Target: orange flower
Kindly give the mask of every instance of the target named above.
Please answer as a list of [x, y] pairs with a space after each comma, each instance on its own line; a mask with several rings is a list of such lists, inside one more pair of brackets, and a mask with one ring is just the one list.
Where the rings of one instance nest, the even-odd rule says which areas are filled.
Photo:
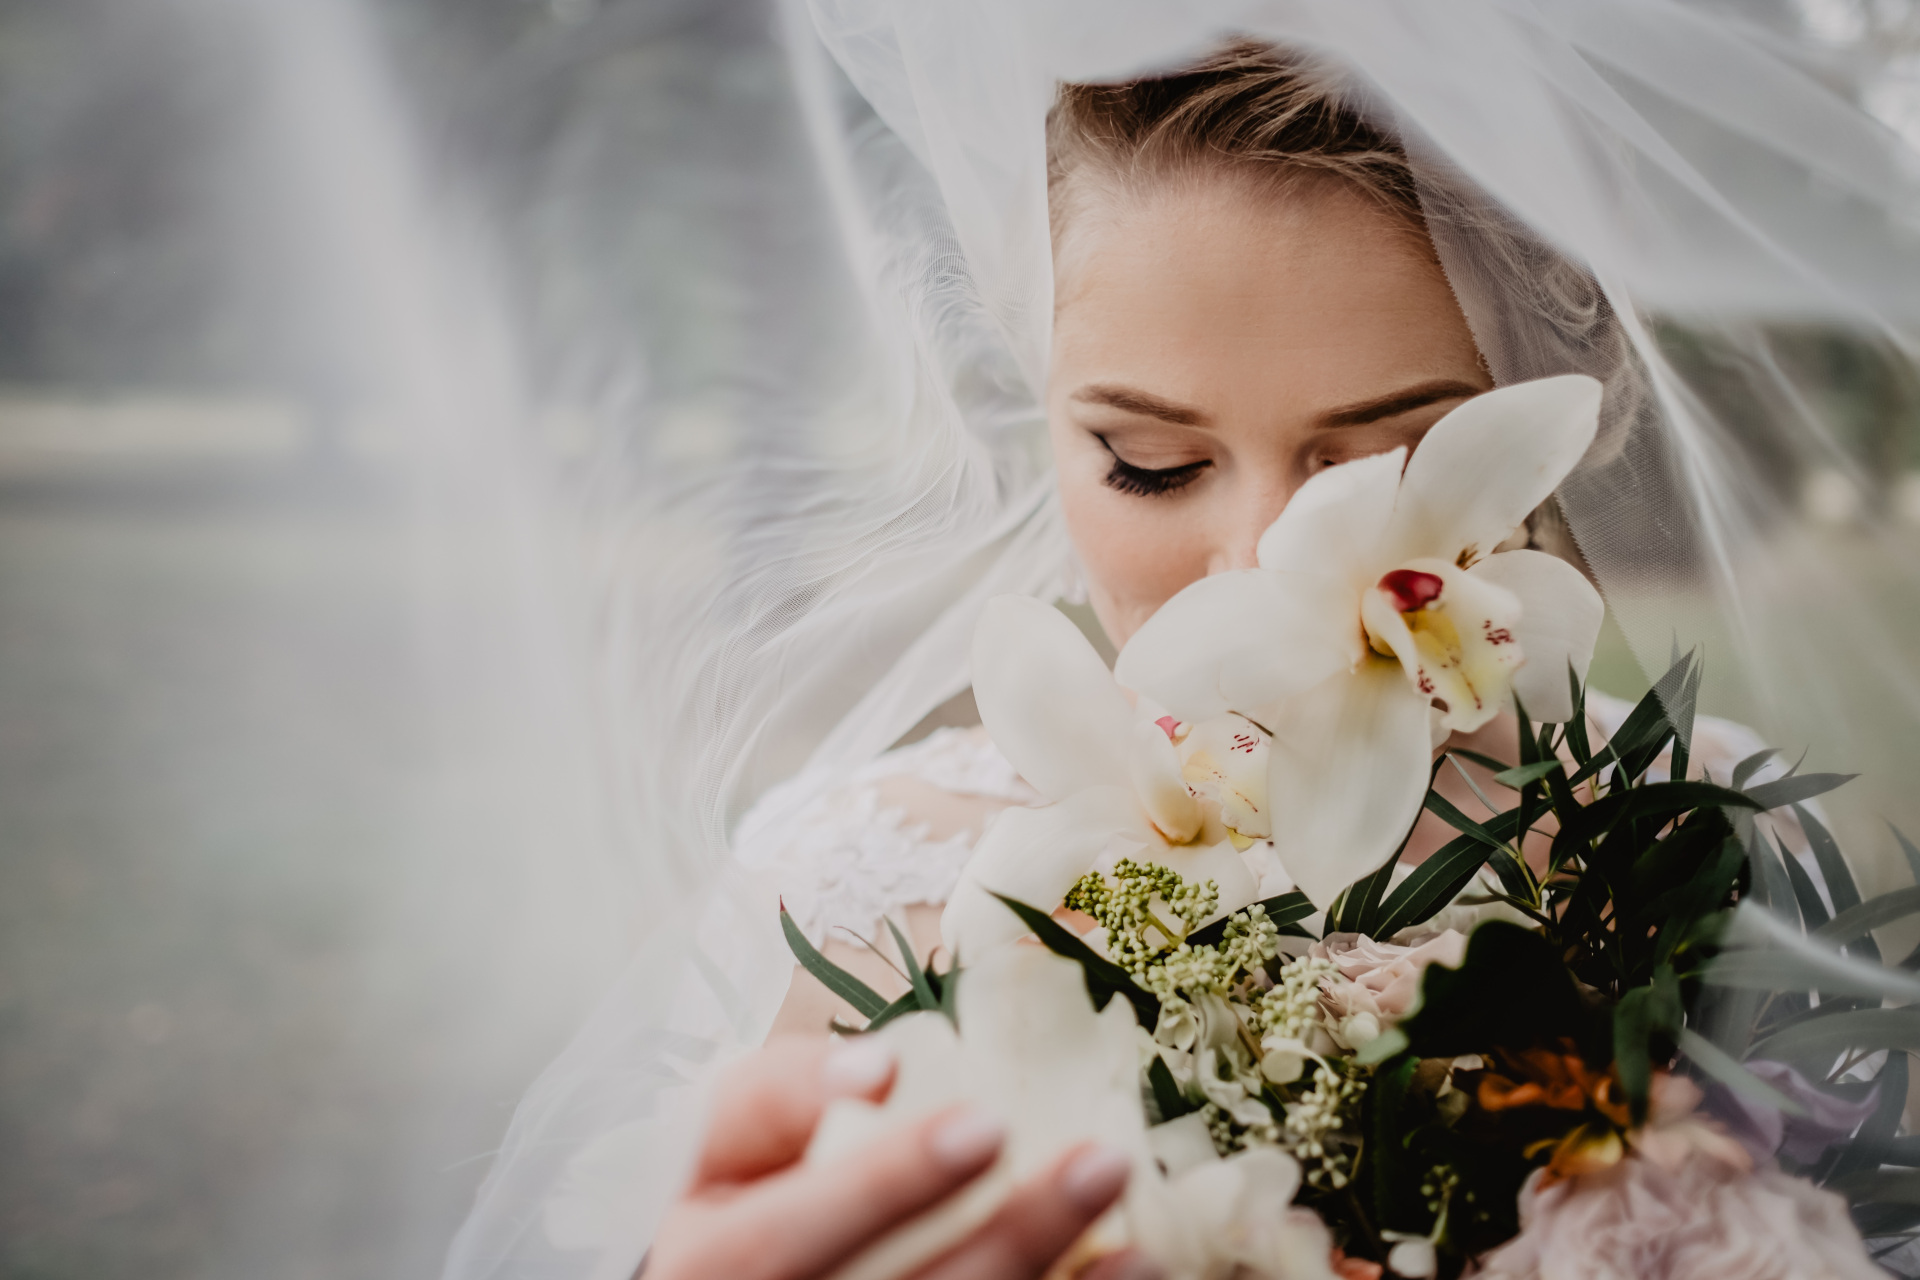
[[1596, 1110], [1619, 1126], [1626, 1126], [1629, 1112], [1618, 1096], [1618, 1078], [1610, 1065], [1604, 1073], [1595, 1073], [1577, 1053], [1572, 1041], [1563, 1039], [1557, 1049], [1539, 1047], [1518, 1053], [1498, 1049], [1494, 1053], [1505, 1073], [1489, 1071], [1480, 1080], [1477, 1097], [1480, 1108], [1493, 1112], [1537, 1105], [1571, 1111]]
[[1547, 1183], [1612, 1166], [1625, 1155], [1624, 1133], [1631, 1119], [1613, 1066], [1597, 1073], [1578, 1055], [1572, 1042], [1564, 1039], [1554, 1048], [1540, 1047], [1521, 1052], [1495, 1051], [1501, 1071], [1488, 1070], [1477, 1089], [1478, 1105], [1488, 1113], [1534, 1107], [1586, 1114], [1587, 1118], [1562, 1135], [1540, 1139], [1523, 1150], [1529, 1159], [1544, 1151], [1552, 1151], [1542, 1180]]
[[1384, 1269], [1380, 1263], [1347, 1255], [1336, 1245], [1332, 1250], [1330, 1261], [1331, 1270], [1338, 1280], [1381, 1280]]

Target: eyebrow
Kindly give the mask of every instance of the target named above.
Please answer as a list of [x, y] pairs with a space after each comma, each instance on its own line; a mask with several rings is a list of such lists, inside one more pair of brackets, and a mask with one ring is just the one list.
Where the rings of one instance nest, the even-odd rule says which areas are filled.
[[1200, 411], [1136, 389], [1104, 384], [1093, 384], [1076, 390], [1071, 398], [1079, 402], [1104, 405], [1126, 412], [1154, 418], [1178, 425], [1198, 426], [1207, 423], [1207, 415]]
[[1323, 423], [1330, 426], [1345, 426], [1362, 425], [1407, 412], [1447, 399], [1469, 398], [1482, 394], [1485, 388], [1454, 380], [1443, 380], [1418, 385], [1370, 400], [1336, 409], [1322, 416]]

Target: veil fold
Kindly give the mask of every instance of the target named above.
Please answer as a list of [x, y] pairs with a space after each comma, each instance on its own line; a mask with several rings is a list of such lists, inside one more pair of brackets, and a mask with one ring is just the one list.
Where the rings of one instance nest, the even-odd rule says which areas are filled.
[[[1572, 546], [1605, 595], [1620, 633], [1594, 679], [1631, 684], [1695, 643], [1708, 649], [1706, 709], [1754, 724], [1771, 741], [1872, 779], [1836, 818], [1869, 889], [1897, 880], [1875, 813], [1920, 826], [1920, 802], [1898, 775], [1920, 762], [1920, 697], [1908, 635], [1920, 603], [1909, 532], [1891, 523], [1814, 528], [1801, 500], [1809, 476], [1833, 474], [1876, 510], [1886, 483], [1850, 453], [1849, 406], [1820, 389], [1805, 354], [1839, 342], [1911, 387], [1920, 350], [1920, 162], [1897, 137], [1730, 18], [1657, 0], [1249, 0], [781, 0], [728, 36], [759, 50], [751, 91], [718, 77], [695, 88], [682, 163], [761, 210], [736, 229], [758, 267], [733, 280], [746, 339], [684, 399], [714, 408], [726, 428], [689, 462], [664, 449], [678, 411], [669, 396], [633, 416], [617, 451], [657, 461], [647, 477], [601, 488], [583, 520], [599, 547], [617, 767], [632, 794], [627, 842], [649, 874], [648, 943], [592, 1022], [530, 1092], [445, 1270], [448, 1280], [628, 1277], [690, 1160], [712, 1067], [763, 1039], [791, 975], [769, 888], [731, 857], [728, 833], [751, 802], [765, 825], [869, 760], [966, 685], [966, 645], [981, 604], [1003, 591], [1053, 598], [1070, 591], [1076, 570], [1050, 486], [1041, 403], [1052, 309], [1044, 124], [1057, 81], [1119, 79], [1176, 67], [1230, 34], [1270, 40], [1339, 68], [1357, 102], [1405, 141], [1437, 252], [1497, 383], [1583, 370], [1607, 383], [1604, 437], [1557, 496]], [[699, 146], [698, 121], [728, 91], [744, 96], [755, 155]]]

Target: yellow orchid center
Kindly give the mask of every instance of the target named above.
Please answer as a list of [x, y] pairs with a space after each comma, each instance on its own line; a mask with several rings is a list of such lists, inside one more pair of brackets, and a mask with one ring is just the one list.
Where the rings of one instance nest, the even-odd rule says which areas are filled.
[[1385, 573], [1363, 599], [1362, 619], [1370, 646], [1384, 656], [1397, 658], [1417, 692], [1444, 708], [1448, 729], [1472, 730], [1493, 716], [1508, 700], [1514, 671], [1525, 661], [1513, 629], [1519, 613], [1519, 602], [1511, 593], [1441, 560], [1424, 560]]

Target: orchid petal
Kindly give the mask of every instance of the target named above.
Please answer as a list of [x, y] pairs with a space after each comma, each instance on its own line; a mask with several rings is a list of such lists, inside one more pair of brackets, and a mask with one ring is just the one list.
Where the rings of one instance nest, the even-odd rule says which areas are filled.
[[1518, 550], [1492, 555], [1469, 570], [1469, 576], [1501, 586], [1520, 600], [1522, 612], [1512, 627], [1525, 661], [1513, 678], [1512, 686], [1530, 717], [1538, 721], [1565, 722], [1574, 712], [1567, 674], [1569, 664], [1580, 679], [1585, 680], [1606, 608], [1598, 592], [1576, 567], [1552, 555], [1530, 550]]
[[1228, 715], [1205, 720], [1191, 727], [1179, 746], [1179, 764], [1181, 775], [1199, 796], [1218, 804], [1223, 822], [1244, 838], [1263, 839], [1271, 834], [1271, 816], [1267, 800], [1268, 734], [1242, 716]]
[[1418, 815], [1427, 789], [1429, 764], [1427, 700], [1411, 688], [1397, 662], [1373, 657], [1352, 674], [1337, 676], [1291, 702], [1273, 725], [1269, 787], [1276, 851], [1297, 886], [1317, 906], [1326, 907], [1343, 889], [1390, 858]]
[[1242, 569], [1197, 580], [1168, 601], [1137, 631], [1119, 655], [1114, 674], [1119, 683], [1157, 701], [1183, 720], [1194, 723], [1231, 711], [1251, 714], [1351, 666], [1360, 656], [1357, 591], [1350, 585], [1326, 575]]
[[1180, 843], [1192, 839], [1202, 828], [1204, 816], [1199, 804], [1186, 785], [1179, 756], [1166, 731], [1158, 724], [1144, 720], [1135, 722], [1130, 732], [1130, 760], [1132, 788], [1138, 801], [1157, 830], [1173, 843]]
[[968, 961], [1029, 932], [1011, 910], [991, 895], [996, 892], [1048, 912], [1060, 904], [1069, 888], [1117, 842], [1132, 849], [1157, 840], [1140, 816], [1130, 793], [1122, 787], [1089, 788], [1058, 804], [1039, 808], [1013, 808], [1003, 811], [984, 832], [954, 888], [942, 916], [942, 938], [950, 952]]
[[[1513, 679], [1525, 656], [1513, 629], [1522, 612], [1520, 599], [1491, 580], [1473, 576], [1441, 560], [1413, 560], [1362, 596], [1362, 618], [1376, 649], [1384, 648], [1399, 659], [1410, 685], [1426, 700], [1441, 700], [1447, 709], [1441, 723], [1451, 731], [1470, 732], [1484, 724], [1508, 704]], [[1421, 589], [1411, 600], [1398, 582], [1411, 582]]]
[[1262, 570], [1315, 572], [1364, 585], [1378, 572], [1378, 544], [1390, 525], [1407, 457], [1404, 447], [1323, 470], [1307, 480], [1288, 500], [1283, 511], [1258, 541], [1257, 560]]
[[1113, 1001], [1098, 1014], [1091, 1008], [1080, 967], [1042, 949], [1017, 946], [970, 963], [958, 993], [958, 1017], [967, 1034], [956, 1038], [947, 1019], [932, 1013], [908, 1014], [875, 1034], [894, 1051], [898, 1065], [894, 1084], [883, 1104], [843, 1099], [831, 1103], [806, 1152], [810, 1165], [846, 1156], [865, 1141], [965, 1099], [1005, 1122], [1008, 1141], [989, 1170], [932, 1209], [901, 1224], [834, 1269], [837, 1280], [880, 1280], [914, 1274], [975, 1230], [1025, 1184], [1081, 1144], [1095, 1142], [1124, 1154], [1133, 1164], [1132, 1182], [1148, 1185], [1157, 1179], [1140, 1106], [1136, 1041], [1138, 1033], [1128, 1001]]
[[1597, 430], [1602, 384], [1586, 375], [1563, 375], [1500, 388], [1464, 402], [1430, 429], [1407, 464], [1383, 550], [1388, 566], [1418, 557], [1436, 557], [1465, 567], [1488, 555], [1547, 498], [1584, 455]]
[[1074, 624], [1058, 610], [1029, 597], [1006, 595], [988, 600], [976, 628], [972, 650], [972, 685], [984, 727], [1018, 773], [1048, 800], [1060, 801], [1088, 787], [1128, 782], [1127, 744], [1133, 717], [1128, 702], [1094, 649]]

